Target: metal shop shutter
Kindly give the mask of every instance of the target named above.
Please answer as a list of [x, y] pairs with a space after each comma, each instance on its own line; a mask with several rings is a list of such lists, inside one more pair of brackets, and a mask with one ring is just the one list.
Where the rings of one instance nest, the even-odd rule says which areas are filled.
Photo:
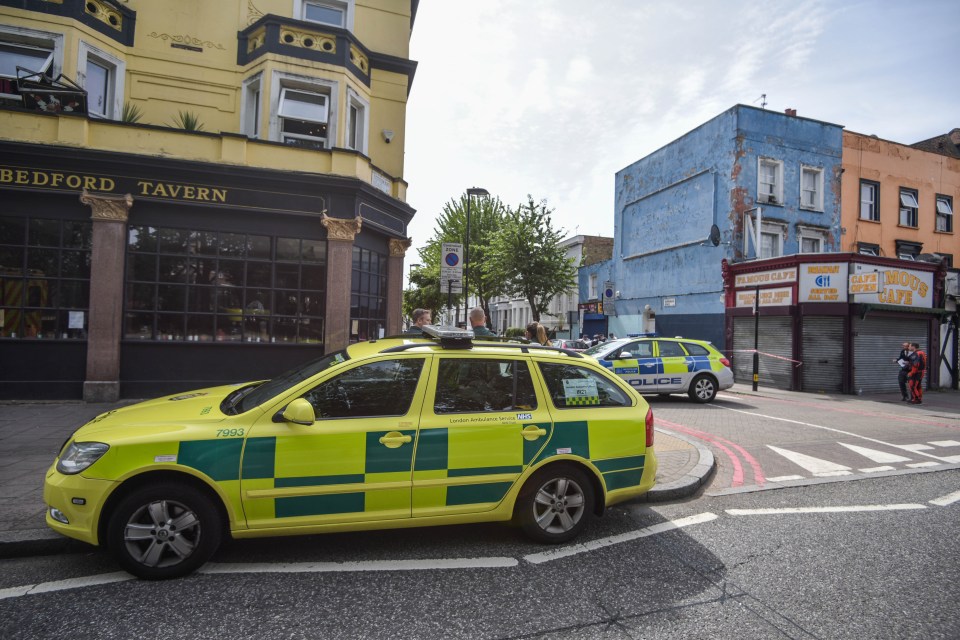
[[823, 317], [805, 316], [802, 320], [802, 390], [810, 392], [841, 392], [845, 368], [845, 363], [843, 359], [844, 317]]
[[[789, 390], [792, 384], [792, 374], [794, 363], [789, 360], [793, 358], [792, 348], [793, 340], [791, 316], [779, 316], [765, 317], [761, 316], [759, 320], [759, 349], [761, 353], [759, 367], [759, 384]], [[747, 353], [754, 349], [754, 317], [734, 317], [734, 374], [737, 382], [748, 384], [752, 384], [752, 353]], [[763, 353], [780, 357], [771, 357]]]
[[869, 317], [865, 319], [854, 318], [854, 352], [853, 356], [854, 376], [854, 391], [859, 394], [866, 393], [899, 392], [897, 379], [898, 367], [893, 361], [900, 352], [902, 341], [918, 342], [929, 357], [927, 329], [929, 322], [925, 319], [907, 319], [887, 317]]

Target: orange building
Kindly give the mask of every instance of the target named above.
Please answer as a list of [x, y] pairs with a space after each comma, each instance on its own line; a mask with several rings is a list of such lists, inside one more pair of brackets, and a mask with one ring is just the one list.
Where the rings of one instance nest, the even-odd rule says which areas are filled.
[[844, 130], [842, 156], [841, 218], [843, 251], [908, 260], [946, 261], [946, 267], [951, 268], [960, 257], [960, 241], [953, 214], [960, 199], [960, 158], [946, 149], [937, 152], [924, 150], [922, 142], [912, 146]]

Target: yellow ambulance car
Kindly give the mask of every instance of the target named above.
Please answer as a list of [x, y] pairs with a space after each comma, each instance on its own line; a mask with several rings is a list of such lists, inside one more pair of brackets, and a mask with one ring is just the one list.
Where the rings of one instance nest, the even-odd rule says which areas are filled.
[[64, 535], [109, 548], [121, 566], [136, 576], [152, 579], [182, 576], [198, 568], [213, 555], [224, 535], [241, 538], [513, 520], [533, 539], [548, 543], [565, 542], [581, 532], [591, 515], [601, 514], [606, 506], [640, 495], [653, 487], [657, 464], [653, 449], [653, 414], [638, 392], [590, 358], [564, 349], [477, 339], [468, 331], [430, 327], [424, 337], [396, 337], [355, 344], [268, 381], [210, 388], [151, 400], [100, 415], [74, 432], [47, 473], [44, 492], [48, 525]]

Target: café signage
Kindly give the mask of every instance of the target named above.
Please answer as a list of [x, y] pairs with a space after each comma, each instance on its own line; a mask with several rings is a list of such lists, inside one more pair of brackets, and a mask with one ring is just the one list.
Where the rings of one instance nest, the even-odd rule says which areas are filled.
[[754, 273], [745, 273], [736, 275], [735, 284], [736, 288], [747, 287], [754, 287], [759, 285], [782, 284], [792, 283], [797, 281], [797, 267], [786, 268]]
[[[761, 289], [759, 306], [763, 307], [778, 306], [788, 306], [792, 304], [792, 287], [782, 287], [784, 288]], [[756, 299], [756, 290], [749, 290], [736, 291], [736, 307], [754, 307]]]
[[798, 302], [802, 303], [815, 302], [847, 302], [847, 283], [848, 265], [844, 263], [808, 263], [800, 265], [800, 273], [798, 295]]
[[879, 290], [872, 292], [865, 292], [854, 294], [854, 302], [861, 303], [876, 303], [910, 307], [927, 308], [933, 307], [932, 293], [934, 273], [930, 272], [897, 268], [881, 268], [876, 265], [855, 263], [852, 276], [862, 276], [879, 279]]

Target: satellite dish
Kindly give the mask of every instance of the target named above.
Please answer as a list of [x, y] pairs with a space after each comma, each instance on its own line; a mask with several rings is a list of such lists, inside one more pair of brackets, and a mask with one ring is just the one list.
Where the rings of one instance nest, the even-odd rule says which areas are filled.
[[709, 238], [710, 243], [715, 247], [719, 245], [721, 238], [720, 231], [719, 227], [715, 224], [713, 224], [710, 231]]

